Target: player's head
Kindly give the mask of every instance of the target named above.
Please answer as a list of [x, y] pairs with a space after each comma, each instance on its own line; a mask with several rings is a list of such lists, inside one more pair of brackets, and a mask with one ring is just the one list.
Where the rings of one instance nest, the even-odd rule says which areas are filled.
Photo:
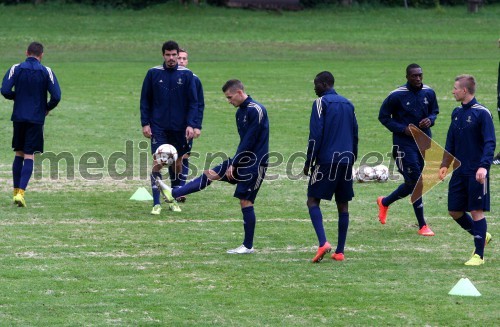
[[324, 92], [334, 87], [335, 80], [333, 75], [331, 72], [327, 71], [323, 71], [319, 73], [315, 76], [314, 83], [314, 88], [316, 95], [320, 96], [324, 94]]
[[29, 45], [26, 52], [26, 55], [30, 57], [35, 57], [39, 59], [43, 56], [44, 48], [42, 44], [38, 42], [33, 42], [29, 44]]
[[164, 58], [166, 66], [172, 68], [176, 66], [177, 64], [177, 59], [179, 51], [179, 47], [177, 43], [174, 41], [170, 40], [170, 41], [165, 42], [162, 47], [162, 54]]
[[406, 78], [411, 87], [419, 88], [422, 87], [423, 75], [422, 69], [418, 64], [412, 63], [412, 64], [408, 65], [406, 69]]
[[224, 93], [228, 102], [234, 106], [239, 107], [246, 99], [248, 97], [245, 92], [244, 87], [241, 81], [236, 79], [231, 79], [233, 80], [229, 80], [223, 85], [222, 90]]
[[181, 48], [179, 49], [178, 58], [178, 62], [179, 66], [186, 67], [187, 67], [188, 63], [188, 53], [185, 49]]
[[456, 100], [462, 102], [468, 98], [472, 98], [475, 94], [476, 88], [476, 83], [475, 78], [471, 75], [464, 74], [456, 77], [454, 85], [453, 94]]

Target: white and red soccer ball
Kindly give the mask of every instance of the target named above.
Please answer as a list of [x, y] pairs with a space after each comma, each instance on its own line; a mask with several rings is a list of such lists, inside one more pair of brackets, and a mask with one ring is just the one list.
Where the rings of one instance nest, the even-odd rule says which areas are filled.
[[154, 154], [154, 158], [156, 162], [160, 164], [169, 166], [173, 164], [174, 164], [178, 157], [177, 151], [174, 146], [173, 146], [169, 144], [161, 144], [157, 149]]

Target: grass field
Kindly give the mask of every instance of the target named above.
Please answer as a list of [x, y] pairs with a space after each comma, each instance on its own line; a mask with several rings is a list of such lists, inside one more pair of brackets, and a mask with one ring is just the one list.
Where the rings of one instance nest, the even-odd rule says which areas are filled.
[[[443, 145], [452, 109], [456, 106], [451, 91], [455, 75], [471, 72], [479, 80], [477, 99], [492, 110], [498, 139], [500, 128], [495, 110], [500, 6], [484, 6], [477, 15], [468, 14], [465, 7], [429, 10], [365, 8], [345, 9], [333, 7], [297, 12], [261, 12], [168, 4], [140, 11], [118, 11], [55, 4], [44, 6], [0, 6], [0, 74], [24, 59], [25, 47], [34, 39], [47, 46], [43, 63], [55, 70], [64, 94], [59, 107], [48, 117], [45, 128], [45, 150], [74, 159], [74, 164], [62, 164], [56, 177], [45, 160], [27, 190], [28, 208], [20, 209], [11, 205], [11, 102], [0, 99], [0, 308], [0, 326], [106, 326], [110, 325], [171, 326], [383, 326], [390, 325], [439, 326], [491, 326], [500, 325], [499, 228], [500, 167], [491, 168], [492, 211], [488, 216], [488, 227], [495, 240], [486, 249], [486, 265], [475, 268], [463, 266], [473, 247], [472, 239], [447, 216], [447, 183], [439, 185], [425, 195], [426, 217], [436, 236], [431, 238], [418, 237], [414, 214], [407, 200], [392, 205], [386, 226], [377, 221], [376, 197], [393, 191], [396, 182], [355, 184], [356, 198], [350, 203], [351, 220], [344, 263], [325, 259], [321, 264], [310, 264], [318, 244], [306, 208], [306, 179], [297, 179], [302, 162], [289, 159], [306, 148], [311, 104], [315, 98], [312, 81], [317, 72], [328, 69], [335, 74], [337, 91], [354, 102], [360, 127], [360, 154], [381, 153], [388, 165], [392, 136], [377, 120], [378, 108], [388, 92], [405, 82], [404, 69], [408, 63], [418, 62], [424, 69], [424, 81], [436, 90], [441, 111], [433, 131], [435, 140]], [[280, 177], [264, 183], [256, 203], [257, 225], [254, 256], [231, 256], [224, 253], [242, 241], [241, 213], [231, 185], [215, 184], [204, 192], [191, 195], [177, 215], [164, 210], [159, 218], [149, 215], [151, 203], [128, 200], [138, 187], [147, 186], [147, 156], [139, 120], [139, 91], [147, 69], [161, 63], [161, 44], [172, 38], [190, 51], [190, 68], [201, 78], [205, 91], [206, 107], [202, 137], [195, 141], [193, 164], [199, 174], [209, 153], [223, 152], [232, 155], [238, 142], [233, 107], [226, 103], [220, 88], [227, 79], [238, 78], [245, 83], [248, 93], [268, 107], [271, 129], [270, 148], [284, 158], [267, 172]], [[457, 297], [446, 294], [463, 277], [469, 278], [481, 293], [482, 297]], [[326, 202], [322, 205], [329, 242], [336, 244], [336, 205]], [[86, 159], [101, 158], [103, 163]]]

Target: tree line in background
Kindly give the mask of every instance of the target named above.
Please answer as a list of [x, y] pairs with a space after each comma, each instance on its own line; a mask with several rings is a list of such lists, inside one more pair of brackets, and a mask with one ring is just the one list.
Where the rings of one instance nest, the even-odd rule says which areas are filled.
[[[489, 4], [500, 3], [500, 0], [299, 0], [300, 5], [305, 8], [311, 8], [322, 5], [338, 5], [342, 6], [363, 5], [402, 7], [404, 6], [418, 8], [431, 8], [439, 6], [451, 6], [464, 5], [471, 1], [475, 1], [484, 4]], [[230, 0], [140, 0], [0, 0], [0, 4], [13, 5], [25, 3], [31, 3], [35, 5], [39, 5], [45, 3], [61, 3], [66, 4], [75, 3], [101, 7], [124, 8], [140, 9], [145, 8], [151, 5], [167, 3], [168, 2], [178, 2], [186, 4], [191, 2], [196, 4], [203, 3], [215, 6], [226, 6]], [[252, 0], [246, 2], [252, 2]]]

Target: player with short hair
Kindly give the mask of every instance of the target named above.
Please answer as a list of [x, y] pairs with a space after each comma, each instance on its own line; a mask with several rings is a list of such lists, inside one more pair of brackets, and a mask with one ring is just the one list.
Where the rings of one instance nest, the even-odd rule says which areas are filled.
[[[421, 129], [427, 136], [431, 137], [431, 128], [434, 124], [439, 111], [436, 95], [433, 89], [423, 83], [423, 75], [422, 68], [416, 64], [409, 64], [406, 69], [406, 75], [407, 83], [391, 92], [381, 105], [378, 120], [393, 133], [393, 146], [392, 155], [396, 162], [398, 170], [404, 179], [404, 183], [386, 197], [380, 196], [376, 199], [379, 210], [378, 218], [381, 223], [385, 225], [389, 206], [393, 203], [411, 194], [416, 186], [424, 167], [424, 160], [415, 141], [412, 136], [410, 129], [410, 123]], [[419, 227], [418, 234], [425, 236], [433, 236], [434, 232], [428, 227], [424, 217], [424, 205], [421, 197], [412, 204]]]
[[[24, 62], [12, 66], [6, 73], [2, 82], [1, 93], [6, 99], [15, 101], [11, 118], [13, 125], [13, 132], [12, 147], [15, 152], [14, 160], [12, 165], [14, 194], [13, 201], [20, 207], [26, 207], [25, 192], [33, 171], [35, 153], [43, 153], [44, 143], [43, 129], [46, 115], [57, 106], [61, 99], [61, 90], [55, 74], [50, 68], [41, 64], [44, 52], [44, 46], [38, 42], [31, 42], [28, 47], [26, 53], [27, 58]], [[50, 99], [47, 103], [47, 93], [51, 94]]]
[[239, 199], [243, 216], [244, 236], [243, 244], [237, 248], [228, 250], [227, 253], [234, 254], [249, 254], [254, 252], [253, 242], [256, 219], [254, 208], [254, 203], [267, 169], [269, 152], [269, 123], [266, 108], [246, 94], [244, 86], [241, 81], [234, 79], [226, 82], [222, 88], [228, 102], [237, 108], [236, 115], [236, 124], [240, 138], [240, 142], [234, 156], [224, 161], [219, 165], [211, 169], [204, 171], [202, 175], [179, 188], [171, 189], [166, 185], [161, 185], [168, 200], [173, 201], [179, 197], [203, 190], [214, 181], [219, 180], [237, 185], [234, 196]]
[[354, 194], [353, 189], [352, 168], [357, 156], [358, 146], [358, 126], [353, 105], [350, 101], [336, 93], [334, 86], [334, 77], [329, 71], [324, 71], [317, 74], [314, 80], [314, 90], [318, 98], [313, 102], [310, 123], [310, 130], [306, 162], [303, 170], [305, 175], [310, 175], [307, 196], [307, 204], [311, 220], [319, 242], [319, 246], [313, 262], [320, 262], [326, 253], [331, 252], [331, 246], [326, 237], [322, 219], [322, 213], [320, 207], [321, 199], [331, 200], [334, 193], [338, 212], [338, 244], [331, 258], [338, 261], [344, 260], [344, 250], [349, 222], [348, 202], [352, 200]]
[[[183, 155], [182, 162], [182, 172], [177, 177], [174, 173], [173, 169], [170, 166], [169, 169], [170, 179], [173, 180], [179, 177], [180, 181], [179, 186], [185, 185], [189, 171], [189, 162], [190, 152], [192, 148], [193, 140], [194, 138], [198, 138], [201, 134], [201, 129], [205, 105], [204, 100], [204, 96], [202, 84], [199, 78], [195, 73], [194, 76], [196, 86], [198, 101], [198, 114], [196, 120], [196, 124], [200, 126], [200, 128], [193, 128], [194, 134], [193, 139], [190, 140], [190, 150]], [[179, 48], [178, 62], [179, 66], [187, 67], [189, 62], [187, 49]], [[180, 202], [184, 202], [186, 198], [182, 197], [175, 200]]]
[[[178, 158], [174, 166], [175, 174], [180, 173], [182, 169], [182, 156], [190, 150], [190, 141], [194, 136], [194, 128], [201, 128], [197, 121], [198, 113], [198, 102], [194, 74], [188, 69], [178, 65], [179, 45], [174, 41], [167, 41], [162, 46], [163, 65], [154, 67], [148, 70], [142, 86], [140, 102], [140, 107], [142, 131], [144, 136], [151, 139], [151, 150], [153, 154], [161, 144], [172, 144], [178, 152]], [[161, 180], [161, 164], [155, 161], [153, 163], [151, 182], [153, 197], [153, 208], [150, 214], [157, 215], [161, 214], [160, 194], [155, 181], [158, 176]], [[174, 211], [181, 211], [177, 203], [173, 201], [168, 208]], [[178, 186], [180, 179], [171, 180], [172, 187]]]
[[476, 83], [474, 76], [469, 75], [460, 75], [455, 78], [453, 93], [455, 99], [462, 104], [453, 110], [451, 117], [451, 123], [448, 130], [445, 149], [450, 153], [444, 153], [438, 177], [443, 181], [454, 156], [458, 159], [461, 165], [454, 170], [449, 184], [448, 197], [448, 210], [450, 215], [460, 226], [474, 237], [475, 249], [471, 258], [464, 264], [474, 266], [484, 264], [484, 247], [491, 239], [491, 234], [487, 232], [487, 223], [484, 212], [490, 210], [489, 172], [493, 159], [496, 141], [492, 114], [486, 107], [476, 101], [475, 95]]

